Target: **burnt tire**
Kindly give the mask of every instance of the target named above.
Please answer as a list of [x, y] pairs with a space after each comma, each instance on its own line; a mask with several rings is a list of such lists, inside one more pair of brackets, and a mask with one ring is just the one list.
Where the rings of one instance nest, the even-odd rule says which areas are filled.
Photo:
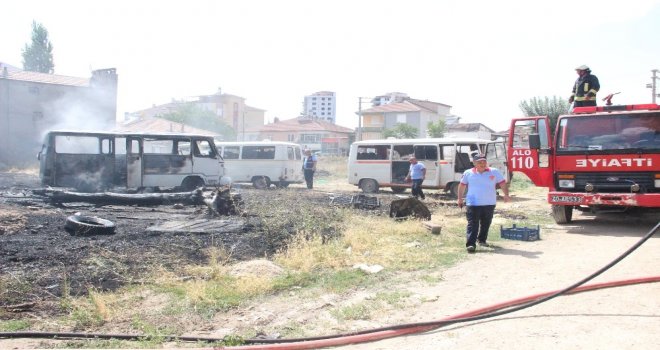
[[65, 229], [70, 232], [77, 235], [86, 235], [115, 234], [115, 224], [108, 220], [90, 216], [72, 215], [67, 218], [65, 226]]

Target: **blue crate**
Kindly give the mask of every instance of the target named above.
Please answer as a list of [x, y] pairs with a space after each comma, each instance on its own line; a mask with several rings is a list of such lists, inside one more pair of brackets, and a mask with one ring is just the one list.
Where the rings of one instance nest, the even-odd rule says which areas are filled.
[[501, 225], [501, 238], [514, 240], [531, 241], [540, 240], [540, 225], [535, 228], [517, 227], [514, 223], [512, 228], [505, 228]]

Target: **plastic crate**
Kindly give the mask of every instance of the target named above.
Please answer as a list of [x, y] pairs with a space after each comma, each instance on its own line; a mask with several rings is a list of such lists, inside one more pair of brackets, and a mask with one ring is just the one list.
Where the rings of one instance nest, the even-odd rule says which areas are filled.
[[517, 227], [514, 223], [512, 228], [505, 228], [501, 225], [501, 238], [514, 240], [529, 241], [534, 241], [540, 239], [540, 225], [535, 228]]

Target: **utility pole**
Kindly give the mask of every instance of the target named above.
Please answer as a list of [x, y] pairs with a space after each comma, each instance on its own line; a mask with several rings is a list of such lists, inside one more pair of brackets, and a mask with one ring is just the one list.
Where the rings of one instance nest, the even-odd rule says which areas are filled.
[[362, 141], [363, 136], [362, 117], [362, 107], [363, 99], [369, 101], [373, 98], [367, 97], [358, 97], [358, 130], [357, 141]]
[[650, 71], [654, 74], [651, 78], [652, 79], [652, 83], [651, 84], [647, 84], [647, 88], [651, 88], [652, 90], [652, 103], [655, 104], [656, 102], [656, 97], [660, 97], [660, 95], [656, 93], [656, 85], [657, 87], [656, 81], [660, 78], [656, 75], [659, 71], [658, 69], [654, 69]]

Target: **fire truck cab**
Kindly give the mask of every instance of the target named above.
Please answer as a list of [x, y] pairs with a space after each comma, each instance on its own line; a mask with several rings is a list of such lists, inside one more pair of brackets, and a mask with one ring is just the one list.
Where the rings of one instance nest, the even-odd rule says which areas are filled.
[[624, 211], [634, 208], [643, 208], [653, 210], [660, 208], [660, 107], [656, 104], [637, 105], [576, 107], [571, 115], [558, 116], [553, 138], [552, 128], [548, 117], [529, 117], [513, 119], [509, 130], [508, 149], [509, 170], [521, 172], [527, 175], [535, 185], [549, 188], [547, 199], [552, 206], [552, 216], [559, 225], [571, 222], [574, 209], [593, 212]]

